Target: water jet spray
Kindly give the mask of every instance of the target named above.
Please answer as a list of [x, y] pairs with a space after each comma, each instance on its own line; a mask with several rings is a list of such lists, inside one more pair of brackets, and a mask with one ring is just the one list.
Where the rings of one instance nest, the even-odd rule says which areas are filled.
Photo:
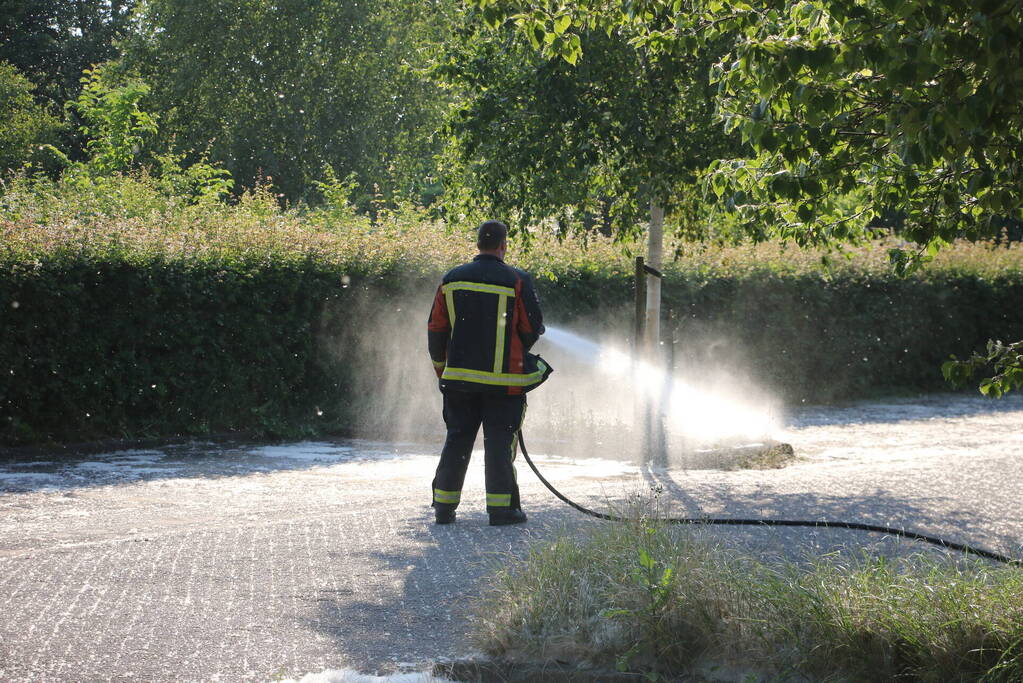
[[[891, 527], [854, 522], [827, 520], [796, 520], [761, 518], [732, 518], [686, 517], [682, 518], [661, 518], [656, 521], [670, 524], [730, 526], [791, 527], [803, 527], [858, 530], [922, 541], [949, 550], [957, 551], [1015, 566], [1023, 566], [1023, 560], [920, 533]], [[609, 373], [621, 372], [623, 368], [633, 372], [635, 377], [655, 380], [653, 385], [670, 383], [669, 374], [646, 363], [633, 361], [626, 354], [605, 348], [598, 343], [549, 325], [544, 338], [560, 347], [580, 360], [592, 363]], [[626, 521], [620, 516], [591, 510], [571, 500], [555, 488], [542, 474], [529, 456], [521, 430], [519, 429], [517, 443], [528, 465], [544, 486], [560, 500], [583, 514], [607, 521]], [[706, 398], [687, 386], [682, 395], [694, 400], [689, 405], [697, 405], [696, 398], [705, 402]], [[713, 406], [719, 409], [728, 409], [724, 406]], [[728, 422], [735, 424], [734, 416]]]

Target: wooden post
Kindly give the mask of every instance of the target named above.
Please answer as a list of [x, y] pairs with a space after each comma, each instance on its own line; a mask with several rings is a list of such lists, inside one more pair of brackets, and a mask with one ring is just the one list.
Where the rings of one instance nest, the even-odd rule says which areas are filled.
[[643, 256], [636, 256], [635, 261], [635, 299], [634, 356], [638, 359], [645, 355], [646, 347], [645, 334], [646, 324], [646, 275]]

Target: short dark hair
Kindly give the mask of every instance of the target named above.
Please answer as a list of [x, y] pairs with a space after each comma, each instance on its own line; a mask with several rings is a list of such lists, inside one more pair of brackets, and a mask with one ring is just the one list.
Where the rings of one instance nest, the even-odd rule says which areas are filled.
[[508, 229], [507, 225], [500, 221], [494, 220], [489, 220], [482, 223], [477, 230], [477, 247], [481, 250], [485, 250], [489, 251], [498, 249], [507, 240]]

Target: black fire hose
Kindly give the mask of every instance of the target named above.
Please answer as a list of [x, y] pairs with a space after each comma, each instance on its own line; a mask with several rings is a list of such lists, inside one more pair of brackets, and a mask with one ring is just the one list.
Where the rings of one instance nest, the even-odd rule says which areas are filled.
[[[804, 520], [718, 518], [696, 517], [698, 518], [658, 518], [657, 521], [672, 524], [750, 526], [837, 528], [857, 530], [879, 533], [926, 542], [950, 550], [959, 551], [1011, 565], [1023, 566], [1023, 560], [953, 542], [947, 540], [910, 531], [883, 526], [852, 522], [820, 520], [812, 521]], [[558, 498], [566, 504], [584, 514], [607, 521], [624, 521], [623, 517], [591, 510], [569, 499], [554, 487], [540, 472], [529, 456], [520, 430], [518, 434], [518, 444], [526, 461], [541, 482]]]

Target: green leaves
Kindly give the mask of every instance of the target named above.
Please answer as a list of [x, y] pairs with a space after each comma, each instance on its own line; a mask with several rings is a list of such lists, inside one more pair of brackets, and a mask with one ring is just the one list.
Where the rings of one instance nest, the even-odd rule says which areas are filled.
[[91, 157], [86, 165], [90, 170], [103, 174], [126, 171], [130, 169], [149, 138], [157, 132], [157, 116], [142, 109], [139, 102], [150, 92], [149, 86], [137, 78], [119, 79], [109, 66], [87, 69], [81, 81], [83, 85], [82, 92], [72, 106], [85, 121], [79, 128], [89, 139], [86, 145]]
[[[469, 5], [479, 8], [485, 24], [492, 30], [498, 30], [505, 21], [511, 21], [520, 33], [526, 37], [532, 48], [549, 58], [560, 58], [574, 66], [582, 55], [582, 43], [580, 35], [569, 30], [573, 27], [593, 29], [598, 28], [597, 15], [591, 14], [585, 4], [581, 7], [520, 4], [498, 0], [470, 0]], [[614, 25], [608, 23], [603, 27], [609, 36]]]
[[[489, 211], [515, 216], [524, 225], [551, 218], [566, 227], [598, 226], [604, 233], [632, 231], [647, 212], [651, 193], [656, 192], [667, 200], [689, 201], [694, 195], [695, 172], [726, 150], [729, 143], [713, 121], [712, 102], [704, 77], [717, 52], [677, 53], [671, 59], [636, 39], [651, 37], [647, 32], [634, 30], [624, 14], [614, 21], [595, 20], [586, 7], [503, 4], [510, 19], [495, 32], [470, 15], [467, 34], [459, 44], [450, 46], [447, 59], [454, 66], [445, 74], [446, 86], [460, 98], [462, 104], [448, 119], [449, 144], [444, 157], [448, 189], [447, 206], [452, 212]], [[656, 3], [634, 4], [637, 18]]]
[[774, 196], [787, 199], [793, 199], [800, 196], [800, 189], [798, 181], [787, 171], [782, 171], [775, 174], [770, 182], [770, 190]]
[[555, 35], [562, 35], [571, 26], [572, 22], [571, 16], [566, 12], [559, 17], [555, 19], [553, 25]]
[[27, 163], [48, 161], [43, 149], [55, 143], [62, 127], [60, 121], [45, 108], [35, 102], [32, 93], [35, 86], [14, 67], [8, 63], [0, 61], [0, 174], [12, 169], [18, 169]]
[[1023, 387], [1023, 341], [1009, 344], [993, 339], [987, 343], [986, 353], [975, 353], [968, 359], [961, 361], [954, 356], [943, 364], [941, 368], [944, 379], [954, 386], [960, 387], [970, 380], [979, 369], [992, 369], [995, 374], [980, 381], [978, 390], [987, 397], [999, 398], [1010, 391]]
[[485, 24], [490, 28], [495, 30], [503, 23], [507, 16], [500, 8], [494, 5], [488, 5], [481, 8], [481, 16]]
[[[980, 10], [968, 3], [947, 3], [936, 0], [866, 0], [857, 3], [792, 0], [755, 10], [749, 4], [719, 0], [697, 0], [685, 14], [677, 4], [662, 0], [611, 5], [586, 0], [571, 5], [574, 18], [629, 27], [628, 44], [667, 58], [729, 34], [739, 37], [731, 53], [711, 70], [711, 81], [717, 86], [716, 111], [727, 132], [737, 132], [751, 147], [756, 162], [734, 167], [740, 173], [726, 180], [709, 173], [710, 189], [732, 207], [743, 207], [743, 220], [752, 234], [766, 227], [780, 235], [799, 233], [800, 243], [821, 243], [842, 235], [867, 235], [872, 216], [899, 214], [899, 227], [919, 240], [987, 237], [1002, 216], [1023, 217], [1023, 205], [1010, 197], [1023, 183], [1023, 166], [1018, 151], [1023, 143], [1023, 113], [1014, 94], [1023, 91], [1023, 5], [1011, 4]], [[832, 217], [844, 227], [840, 230], [821, 229], [814, 222], [829, 213], [805, 205], [807, 197], [848, 192], [857, 186], [868, 190], [857, 195], [861, 204]], [[540, 2], [505, 0], [502, 5], [523, 13], [547, 7]], [[783, 223], [766, 222], [781, 215]]]
[[[139, 7], [130, 39], [124, 42], [123, 66], [143, 77], [153, 87], [146, 104], [159, 115], [164, 138], [174, 140], [176, 149], [192, 149], [222, 163], [245, 188], [271, 179], [284, 200], [309, 202], [317, 197], [313, 184], [327, 163], [344, 176], [355, 172], [364, 191], [356, 200], [363, 211], [405, 197], [427, 204], [440, 192], [434, 159], [444, 139], [435, 133], [454, 98], [430, 75], [451, 67], [442, 59], [444, 42], [460, 40], [454, 33], [465, 11], [458, 0], [419, 3], [385, 0], [296, 2], [212, 0], [195, 4], [176, 0], [148, 0]], [[507, 21], [508, 14], [500, 2], [482, 2], [481, 10], [472, 12], [473, 21], [498, 27]]]
[[651, 571], [655, 567], [655, 562], [653, 559], [645, 549], [640, 549], [638, 553], [638, 561], [640, 566], [646, 570]]

